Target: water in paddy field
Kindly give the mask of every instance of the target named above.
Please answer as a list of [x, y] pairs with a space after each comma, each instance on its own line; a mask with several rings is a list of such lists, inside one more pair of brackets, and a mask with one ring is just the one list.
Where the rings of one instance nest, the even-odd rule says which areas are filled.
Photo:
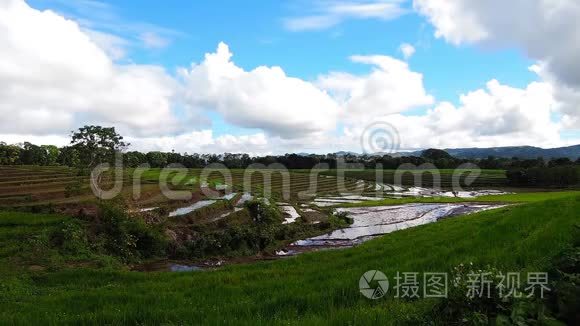
[[246, 202], [252, 200], [254, 198], [252, 194], [245, 192], [247, 193], [243, 193], [241, 197], [237, 203], [236, 202], [236, 206], [240, 207], [241, 206]]
[[199, 271], [203, 270], [203, 267], [187, 263], [166, 261], [167, 260], [160, 260], [162, 261], [157, 261], [144, 264], [136, 266], [136, 267], [132, 269], [136, 271], [147, 272], [165, 271], [172, 272], [186, 272]]
[[506, 205], [464, 204], [405, 204], [407, 205], [354, 208], [338, 208], [337, 212], [347, 212], [353, 220], [353, 224], [346, 228], [340, 229], [327, 234], [294, 242], [284, 250], [280, 251], [280, 255], [286, 255], [290, 252], [296, 253], [321, 248], [332, 248], [349, 247], [371, 239], [378, 236], [396, 231], [434, 222], [446, 217], [477, 212], [505, 206]]
[[210, 205], [216, 202], [216, 200], [202, 200], [188, 206], [179, 208], [169, 213], [169, 217], [172, 217], [184, 215], [188, 214], [196, 210]]
[[427, 198], [432, 197], [445, 197], [468, 198], [475, 198], [480, 196], [509, 194], [506, 192], [495, 190], [487, 190], [455, 191], [436, 190], [436, 189], [420, 187], [407, 187], [385, 184], [376, 183], [374, 187], [374, 191], [381, 191], [382, 193], [380, 197], [375, 196], [376, 192], [368, 196], [357, 194], [348, 194], [340, 196], [327, 196], [315, 198], [311, 203], [317, 206], [322, 207], [334, 206], [339, 204], [352, 203], [359, 203], [367, 201], [379, 200], [385, 198], [421, 197]]
[[[233, 199], [236, 195], [236, 193], [230, 193], [216, 199], [199, 201], [191, 205], [184, 207], [178, 208], [173, 211], [169, 213], [169, 217], [182, 216], [190, 213], [196, 210], [210, 205], [214, 203], [218, 200], [229, 200]], [[145, 208], [140, 211], [147, 211], [152, 210], [157, 208]]]
[[289, 216], [284, 219], [286, 220], [281, 223], [283, 224], [287, 224], [296, 222], [297, 219], [301, 217], [300, 215], [294, 207], [289, 205], [279, 205], [280, 209]]

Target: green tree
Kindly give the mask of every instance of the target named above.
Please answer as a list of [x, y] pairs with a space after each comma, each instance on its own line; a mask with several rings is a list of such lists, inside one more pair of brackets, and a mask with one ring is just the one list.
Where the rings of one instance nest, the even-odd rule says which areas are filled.
[[20, 153], [20, 160], [22, 164], [27, 165], [46, 165], [47, 158], [47, 154], [45, 150], [41, 147], [30, 143], [29, 142], [25, 142]]
[[450, 160], [454, 158], [450, 155], [450, 154], [443, 150], [437, 149], [427, 149], [422, 152], [421, 155], [423, 158], [435, 161], [441, 159], [445, 159]]
[[167, 164], [167, 155], [168, 154], [157, 151], [153, 151], [155, 152], [149, 152], [146, 154], [147, 160], [151, 167], [159, 168], [160, 167], [165, 167]]
[[130, 151], [132, 152], [127, 152], [124, 156], [124, 162], [127, 167], [131, 167], [134, 168], [140, 165], [140, 164], [147, 163], [147, 160], [146, 155], [140, 152], [136, 151]]
[[46, 155], [45, 157], [46, 159], [44, 163], [46, 165], [52, 166], [57, 164], [60, 151], [59, 148], [53, 145], [41, 145], [40, 147], [45, 151]]
[[58, 164], [71, 167], [76, 167], [80, 165], [80, 156], [76, 148], [70, 146], [66, 146], [62, 148], [61, 147], [57, 160]]
[[0, 142], [0, 165], [13, 165], [19, 163], [21, 148], [17, 146], [13, 145], [7, 145], [6, 143]]
[[113, 163], [115, 153], [123, 151], [130, 144], [123, 142], [123, 137], [116, 132], [114, 127], [105, 128], [105, 127], [89, 125], [91, 126], [84, 126], [77, 131], [72, 133], [71, 145], [78, 151], [81, 165], [90, 167], [95, 166], [101, 163]]
[[563, 157], [561, 158], [555, 158], [550, 161], [549, 160], [548, 166], [550, 167], [563, 166], [567, 166], [575, 164], [567, 157]]

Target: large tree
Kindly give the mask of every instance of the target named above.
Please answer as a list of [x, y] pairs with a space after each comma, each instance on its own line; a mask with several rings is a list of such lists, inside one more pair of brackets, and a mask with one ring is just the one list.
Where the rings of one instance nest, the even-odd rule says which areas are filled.
[[20, 153], [20, 161], [25, 165], [46, 165], [47, 157], [47, 151], [40, 146], [35, 145], [28, 142], [24, 142], [22, 149]]
[[21, 148], [17, 146], [13, 145], [8, 145], [4, 142], [0, 142], [0, 165], [11, 165], [15, 164], [20, 163], [19, 161], [21, 153]]
[[123, 142], [123, 137], [116, 132], [114, 127], [105, 127], [90, 125], [78, 129], [78, 131], [72, 133], [71, 145], [76, 149], [79, 154], [80, 164], [91, 167], [106, 162], [112, 163], [116, 152], [122, 152], [130, 144]]

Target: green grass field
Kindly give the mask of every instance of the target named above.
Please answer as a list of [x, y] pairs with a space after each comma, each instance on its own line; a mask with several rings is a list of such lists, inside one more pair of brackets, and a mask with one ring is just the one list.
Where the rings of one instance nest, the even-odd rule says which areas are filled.
[[[446, 220], [436, 223], [389, 234], [354, 248], [345, 250], [309, 253], [288, 259], [244, 265], [232, 265], [213, 271], [178, 273], [145, 273], [124, 271], [113, 264], [100, 268], [82, 268], [83, 257], [69, 257], [37, 248], [42, 245], [43, 234], [63, 217], [16, 213], [0, 213], [0, 258], [2, 267], [0, 299], [0, 324], [170, 324], [392, 324], [413, 323], [433, 312], [437, 299], [403, 300], [395, 299], [390, 292], [380, 300], [372, 301], [362, 297], [358, 291], [358, 280], [365, 271], [375, 269], [383, 271], [391, 278], [399, 271], [435, 272], [448, 271], [458, 264], [472, 262], [478, 266], [490, 265], [505, 271], [543, 271], [550, 267], [551, 259], [564, 249], [578, 242], [580, 196], [573, 194], [548, 200], [536, 201], [536, 194], [521, 198], [532, 203]], [[31, 265], [37, 259], [35, 265], [50, 260], [50, 268], [41, 270]]]
[[417, 180], [420, 180], [422, 186], [433, 186], [434, 182], [438, 180], [435, 176], [439, 176], [439, 187], [450, 188], [453, 184], [454, 177], [462, 186], [466, 185], [466, 178], [469, 176], [476, 178], [467, 185], [474, 187], [500, 187], [505, 186], [507, 182], [506, 173], [504, 170], [484, 170], [462, 169], [446, 169], [432, 170], [428, 169], [406, 170], [392, 170], [388, 169], [378, 170], [371, 169], [357, 170], [352, 170], [347, 169], [343, 170], [330, 170], [321, 173], [325, 175], [335, 176], [342, 172], [345, 177], [375, 182], [382, 179], [382, 182], [390, 184], [397, 183], [396, 175], [399, 173], [401, 178], [399, 182], [403, 185], [411, 185], [418, 186]]
[[[89, 187], [89, 175], [80, 175], [73, 169], [62, 167], [3, 166], [0, 169], [0, 207], [33, 206], [40, 205], [74, 203], [90, 201], [95, 198]], [[259, 194], [269, 189], [273, 197], [282, 198], [287, 184], [291, 200], [299, 200], [299, 194], [322, 195], [333, 195], [339, 192], [338, 184], [335, 178], [329, 178], [337, 175], [337, 171], [314, 170], [315, 174], [309, 175], [310, 170], [290, 170], [287, 179], [277, 170], [251, 170], [233, 169], [228, 171], [218, 170], [208, 174], [209, 184], [223, 184], [230, 181], [224, 174], [231, 176], [231, 184], [236, 191], [250, 190]], [[376, 170], [344, 170], [345, 179], [344, 185], [346, 190], [371, 194], [375, 191]], [[202, 169], [174, 169], [166, 174], [168, 184], [177, 187], [199, 192]], [[505, 170], [482, 170], [481, 173], [471, 185], [473, 187], [505, 187]], [[153, 195], [160, 193], [158, 185], [162, 174], [162, 169], [150, 169], [140, 172], [139, 182]], [[429, 170], [408, 170], [403, 175], [402, 184], [413, 184], [415, 175], [423, 174], [422, 186], [432, 186], [433, 180]], [[440, 170], [442, 187], [451, 187], [454, 172], [461, 176], [459, 180], [463, 186], [466, 175], [473, 170]], [[135, 169], [125, 169], [124, 174], [124, 193], [131, 195]], [[382, 170], [383, 183], [394, 183], [394, 170]], [[252, 184], [244, 188], [244, 179], [248, 175]], [[316, 189], [310, 189], [312, 179], [316, 181]], [[271, 184], [264, 184], [270, 173]], [[363, 185], [360, 180], [366, 181]]]

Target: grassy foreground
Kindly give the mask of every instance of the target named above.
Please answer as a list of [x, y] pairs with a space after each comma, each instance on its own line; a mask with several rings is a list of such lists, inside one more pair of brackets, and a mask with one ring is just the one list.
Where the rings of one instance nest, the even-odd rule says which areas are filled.
[[219, 270], [187, 273], [145, 273], [122, 271], [112, 267], [100, 269], [64, 268], [65, 264], [54, 270], [32, 271], [15, 257], [34, 254], [19, 251], [26, 239], [49, 227], [61, 217], [6, 213], [0, 214], [0, 258], [2, 266], [0, 280], [0, 324], [131, 324], [395, 324], [410, 322], [433, 311], [436, 299], [407, 301], [393, 298], [391, 291], [381, 300], [371, 301], [361, 296], [358, 290], [358, 280], [366, 270], [379, 269], [392, 279], [397, 271], [436, 272], [448, 271], [458, 264], [472, 262], [478, 266], [491, 265], [503, 271], [545, 271], [554, 256], [577, 241], [577, 228], [580, 223], [580, 196], [574, 196], [537, 202], [456, 218], [393, 233], [348, 250], [312, 253], [277, 261], [226, 267]]

